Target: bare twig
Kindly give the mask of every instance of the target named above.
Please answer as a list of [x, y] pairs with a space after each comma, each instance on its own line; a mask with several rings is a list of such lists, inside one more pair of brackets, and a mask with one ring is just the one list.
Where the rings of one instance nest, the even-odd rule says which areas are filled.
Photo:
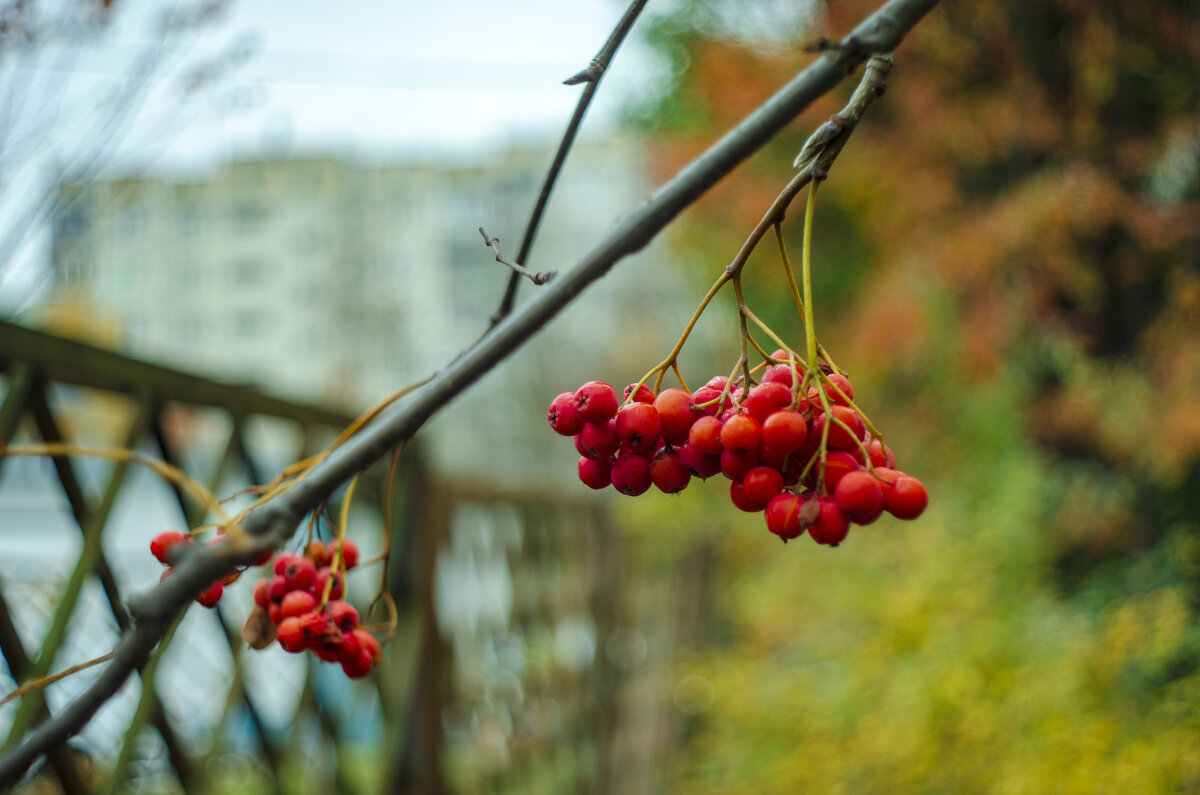
[[[147, 658], [182, 609], [211, 582], [289, 539], [305, 515], [349, 479], [410, 437], [431, 417], [503, 360], [509, 357], [590, 285], [602, 277], [621, 259], [647, 245], [677, 215], [784, 128], [794, 117], [831, 89], [866, 59], [860, 53], [847, 49], [825, 53], [721, 139], [658, 190], [651, 199], [621, 219], [599, 243], [535, 297], [439, 372], [409, 401], [390, 410], [343, 444], [299, 483], [245, 518], [241, 543], [199, 548], [177, 567], [174, 575], [129, 603], [136, 622], [116, 646], [113, 659], [72, 703], [26, 735], [22, 743], [0, 759], [0, 791], [11, 788], [37, 759], [75, 734]], [[890, 52], [938, 0], [890, 0], [853, 31], [857, 41], [872, 52]]]
[[480, 226], [479, 231], [485, 242], [495, 253], [497, 261], [507, 266], [517, 275], [527, 277], [534, 285], [542, 285], [547, 283], [556, 275], [556, 271], [542, 272], [532, 272], [504, 255], [499, 248], [499, 239], [488, 236], [484, 229]]
[[[550, 194], [600, 82], [612, 58], [646, 4], [647, 0], [633, 0], [605, 43], [587, 68], [563, 82], [567, 85], [586, 84], [545, 178], [539, 196], [531, 213], [517, 257], [518, 262], [527, 262]], [[491, 320], [489, 331], [511, 313], [519, 284], [518, 273], [514, 271], [509, 280], [500, 305]]]

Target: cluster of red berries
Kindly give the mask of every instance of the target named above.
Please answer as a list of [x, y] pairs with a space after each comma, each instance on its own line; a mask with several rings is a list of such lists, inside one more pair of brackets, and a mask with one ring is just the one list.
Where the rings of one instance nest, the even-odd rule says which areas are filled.
[[[165, 531], [152, 538], [150, 545], [150, 550], [153, 556], [167, 567], [160, 579], [165, 579], [174, 571], [173, 562], [177, 553], [170, 551], [179, 545], [190, 546], [194, 542], [190, 535], [175, 531]], [[223, 596], [225, 586], [237, 580], [241, 575], [241, 571], [235, 571], [221, 580], [216, 581], [206, 589], [196, 598], [197, 602], [206, 607], [213, 608]], [[220, 532], [209, 542], [210, 546], [224, 541], [224, 534]], [[269, 560], [269, 554], [254, 565], [261, 565]]]
[[320, 660], [339, 663], [349, 678], [363, 678], [381, 658], [381, 645], [359, 622], [358, 610], [342, 599], [344, 592], [344, 571], [332, 565], [339, 552], [346, 571], [357, 566], [359, 551], [354, 543], [348, 539], [328, 545], [318, 540], [311, 541], [303, 555], [283, 552], [274, 559], [273, 574], [254, 584], [254, 599], [257, 606], [266, 613], [275, 630], [274, 636], [284, 650], [293, 654], [311, 650]]
[[786, 541], [807, 531], [816, 542], [835, 546], [846, 537], [851, 523], [870, 524], [886, 511], [901, 519], [914, 519], [924, 511], [928, 500], [923, 483], [896, 470], [893, 452], [878, 439], [872, 439], [860, 414], [851, 406], [854, 390], [846, 377], [835, 372], [824, 376], [825, 402], [814, 386], [801, 396], [795, 369], [786, 363], [767, 366], [759, 383], [748, 389], [720, 375], [693, 393], [673, 387], [655, 395], [647, 385], [628, 386], [622, 404], [611, 384], [593, 381], [558, 396], [549, 404], [548, 421], [557, 434], [573, 437], [579, 454], [578, 473], [581, 482], [596, 490], [611, 485], [625, 495], [638, 496], [653, 486], [668, 494], [682, 491], [694, 477], [705, 479], [719, 473], [731, 480], [730, 497], [735, 506], [747, 512], [765, 512], [768, 529]]

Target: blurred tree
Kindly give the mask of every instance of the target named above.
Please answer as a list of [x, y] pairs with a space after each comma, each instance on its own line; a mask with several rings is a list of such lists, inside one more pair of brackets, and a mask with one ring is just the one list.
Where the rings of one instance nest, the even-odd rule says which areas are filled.
[[[892, 83], [834, 167], [817, 209], [815, 305], [824, 343], [853, 374], [860, 397], [909, 467], [931, 480], [932, 516], [913, 527], [866, 528], [849, 551], [774, 549], [762, 555], [729, 549], [722, 561], [755, 557], [772, 575], [744, 584], [728, 566], [730, 645], [700, 665], [722, 694], [704, 720], [683, 773], [687, 791], [907, 791], [1171, 791], [1200, 789], [1200, 723], [1186, 707], [1200, 695], [1200, 636], [1195, 619], [1200, 585], [1200, 13], [1196, 3], [1158, 0], [1133, 5], [1049, 2], [947, 4], [898, 49]], [[800, 44], [843, 33], [867, 6], [856, 0], [818, 4], [812, 16], [795, 13], [766, 28], [756, 21], [776, 4], [696, 0], [656, 19], [650, 36], [672, 74], [668, 89], [635, 113], [639, 123], [656, 131], [664, 170], [690, 157], [807, 58]], [[817, 115], [729, 179], [682, 223], [675, 242], [697, 263], [698, 284], [718, 273], [791, 172], [790, 163]], [[785, 316], [788, 299], [778, 266], [764, 252], [753, 268], [759, 284], [750, 301]]]
[[[142, 164], [189, 123], [195, 123], [206, 112], [224, 113], [249, 101], [244, 90], [228, 88], [221, 80], [237, 69], [252, 50], [250, 42], [242, 37], [212, 53], [197, 56], [189, 51], [200, 33], [222, 17], [230, 0], [191, 0], [154, 10], [134, 3], [96, 0], [58, 0], [54, 2], [0, 1], [0, 219], [0, 311], [17, 312], [41, 288], [50, 272], [44, 250], [49, 221], [79, 222], [63, 204], [57, 188], [65, 181], [85, 181], [134, 151]], [[149, 31], [133, 30], [138, 25], [147, 25]]]

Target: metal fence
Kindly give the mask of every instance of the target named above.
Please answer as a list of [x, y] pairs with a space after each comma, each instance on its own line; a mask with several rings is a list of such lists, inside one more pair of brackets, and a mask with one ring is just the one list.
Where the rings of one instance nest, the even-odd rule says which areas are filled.
[[[431, 475], [411, 445], [393, 482], [381, 466], [361, 481], [351, 523], [367, 555], [382, 545], [381, 506], [385, 489], [392, 489], [391, 558], [387, 581], [400, 618], [384, 662], [368, 679], [350, 684], [335, 667], [273, 649], [250, 652], [238, 634], [250, 604], [251, 571], [213, 611], [192, 607], [133, 682], [98, 715], [76, 742], [51, 754], [31, 788], [50, 786], [68, 793], [136, 791], [407, 792], [662, 792], [669, 784], [668, 752], [677, 741], [681, 722], [670, 708], [671, 650], [695, 640], [689, 616], [707, 599], [703, 549], [662, 571], [645, 570], [600, 504], [550, 497], [545, 490], [496, 491]], [[181, 522], [194, 528], [204, 517], [184, 496], [134, 467], [58, 457], [0, 461], [0, 647], [10, 675], [2, 691], [105, 652], [129, 622], [122, 597], [158, 577], [146, 547], [152, 534]], [[0, 322], [0, 369], [3, 373], [0, 441], [73, 441], [103, 429], [115, 445], [152, 454], [180, 467], [222, 495], [267, 480], [283, 465], [313, 451], [352, 418], [335, 411], [279, 400], [247, 388], [227, 385]], [[68, 509], [74, 542], [55, 541], [58, 565], [43, 565], [36, 539], [23, 532], [21, 511], [11, 507], [19, 479], [54, 478], [55, 499]], [[69, 699], [91, 676], [86, 670], [0, 709], [0, 733], [8, 726], [7, 746]], [[378, 568], [353, 590], [357, 602], [380, 583]], [[151, 506], [154, 489], [170, 508]]]

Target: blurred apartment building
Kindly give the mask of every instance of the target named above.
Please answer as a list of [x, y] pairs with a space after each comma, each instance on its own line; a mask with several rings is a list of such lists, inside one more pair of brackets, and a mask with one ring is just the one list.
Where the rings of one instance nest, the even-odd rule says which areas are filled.
[[[54, 313], [84, 315], [111, 330], [111, 342], [125, 353], [229, 381], [254, 384], [281, 396], [332, 403], [357, 410], [442, 366], [486, 329], [509, 275], [486, 246], [477, 228], [501, 239], [503, 252], [514, 257], [553, 150], [525, 148], [462, 160], [369, 165], [341, 159], [287, 159], [229, 163], [207, 174], [116, 179], [63, 186], [54, 230]], [[558, 457], [546, 455], [545, 403], [589, 378], [632, 379], [653, 364], [692, 311], [664, 254], [643, 253], [602, 280], [533, 342], [421, 432], [436, 465], [457, 475], [498, 480], [571, 476]], [[650, 192], [644, 153], [637, 141], [620, 139], [577, 144], [560, 178], [527, 266], [537, 271], [567, 268], [595, 244], [620, 216], [645, 200]], [[524, 301], [538, 289], [527, 282], [521, 288]]]

